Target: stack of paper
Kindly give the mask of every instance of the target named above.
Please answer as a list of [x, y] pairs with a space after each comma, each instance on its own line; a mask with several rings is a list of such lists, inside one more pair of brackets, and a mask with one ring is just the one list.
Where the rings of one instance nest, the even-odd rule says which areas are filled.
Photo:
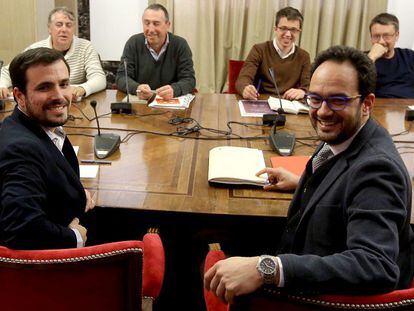
[[267, 100], [239, 100], [238, 102], [241, 116], [244, 117], [261, 117], [265, 114], [276, 114], [276, 112], [271, 109]]
[[165, 100], [158, 96], [156, 98], [153, 103], [150, 104], [149, 107], [159, 108], [176, 109], [184, 109], [189, 108], [190, 104], [195, 97], [193, 94], [186, 94], [188, 95], [184, 95], [177, 98], [173, 98], [169, 100]]

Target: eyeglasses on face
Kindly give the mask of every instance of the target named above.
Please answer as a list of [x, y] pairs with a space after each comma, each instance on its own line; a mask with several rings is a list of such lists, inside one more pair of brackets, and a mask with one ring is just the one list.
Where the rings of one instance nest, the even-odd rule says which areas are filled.
[[376, 42], [380, 41], [382, 37], [384, 40], [385, 41], [389, 41], [393, 39], [395, 35], [395, 33], [391, 34], [387, 33], [383, 34], [381, 34], [371, 35], [371, 39]]
[[276, 28], [280, 30], [283, 33], [285, 33], [289, 31], [293, 34], [295, 35], [299, 33], [300, 31], [301, 33], [301, 29], [293, 28], [286, 27], [282, 26], [282, 27], [277, 26]]
[[319, 109], [324, 101], [332, 111], [339, 111], [345, 109], [347, 105], [348, 106], [351, 101], [357, 98], [361, 98], [361, 95], [349, 96], [333, 96], [323, 97], [317, 94], [311, 93], [309, 93], [305, 94], [305, 100], [306, 102], [309, 106], [310, 107], [314, 109]]

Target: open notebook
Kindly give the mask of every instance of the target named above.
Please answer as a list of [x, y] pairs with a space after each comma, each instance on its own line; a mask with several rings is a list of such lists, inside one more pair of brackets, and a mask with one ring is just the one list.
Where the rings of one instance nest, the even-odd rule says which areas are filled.
[[225, 146], [212, 148], [209, 153], [209, 161], [208, 180], [210, 183], [233, 184], [246, 184], [250, 185], [263, 186], [267, 179], [266, 173], [258, 177], [255, 174], [262, 169], [265, 168], [265, 163], [262, 151], [257, 149], [239, 147]]

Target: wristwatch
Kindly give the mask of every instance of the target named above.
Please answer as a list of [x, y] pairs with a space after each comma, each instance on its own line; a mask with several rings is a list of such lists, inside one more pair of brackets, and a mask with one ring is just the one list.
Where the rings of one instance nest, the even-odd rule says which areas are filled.
[[278, 263], [277, 263], [275, 258], [271, 256], [267, 255], [261, 255], [259, 259], [256, 267], [263, 279], [265, 284], [275, 284], [275, 278], [279, 268]]

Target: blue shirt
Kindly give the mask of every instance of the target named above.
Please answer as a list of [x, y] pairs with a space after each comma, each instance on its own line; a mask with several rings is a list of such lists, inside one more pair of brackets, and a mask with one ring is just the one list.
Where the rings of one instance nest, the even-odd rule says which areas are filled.
[[376, 60], [375, 64], [377, 72], [377, 82], [375, 95], [380, 98], [414, 98], [414, 51], [410, 49], [395, 48], [395, 54], [391, 59], [381, 58]]

